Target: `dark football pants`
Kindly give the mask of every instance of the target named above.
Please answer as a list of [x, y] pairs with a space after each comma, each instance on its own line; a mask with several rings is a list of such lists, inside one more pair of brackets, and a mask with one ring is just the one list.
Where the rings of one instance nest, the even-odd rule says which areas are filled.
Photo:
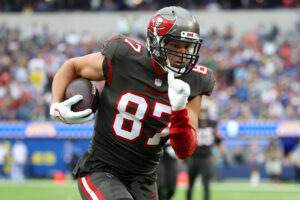
[[109, 173], [103, 172], [96, 172], [89, 175], [82, 177], [78, 178], [78, 186], [81, 196], [83, 200], [147, 200], [149, 199], [154, 200], [158, 200], [157, 190], [156, 183], [149, 185], [145, 183], [132, 182], [128, 185], [126, 185], [113, 175]]
[[194, 184], [196, 178], [198, 174], [201, 174], [202, 182], [203, 190], [204, 188], [203, 195], [203, 200], [209, 200], [210, 198], [210, 189], [209, 187], [211, 178], [213, 174], [213, 167], [212, 158], [210, 155], [209, 157], [203, 158], [199, 158], [191, 157], [188, 161], [188, 171], [189, 183], [187, 193], [187, 200], [191, 200], [192, 191]]
[[158, 177], [157, 182], [158, 190], [159, 200], [170, 200], [173, 195], [175, 191], [176, 186], [177, 170], [177, 164], [176, 159], [171, 158], [168, 156], [166, 156], [165, 153], [162, 157], [157, 169]]

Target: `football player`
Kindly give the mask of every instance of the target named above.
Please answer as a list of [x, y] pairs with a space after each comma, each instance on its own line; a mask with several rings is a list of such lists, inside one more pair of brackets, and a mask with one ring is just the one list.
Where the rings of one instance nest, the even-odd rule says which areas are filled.
[[226, 150], [221, 141], [222, 141], [217, 129], [217, 125], [218, 121], [215, 119], [211, 119], [208, 112], [208, 107], [204, 104], [200, 110], [199, 119], [199, 127], [197, 132], [198, 142], [198, 146], [194, 152], [187, 160], [187, 169], [188, 173], [189, 181], [187, 192], [187, 200], [191, 200], [192, 195], [192, 191], [194, 184], [196, 178], [198, 174], [201, 174], [201, 178], [203, 189], [203, 200], [210, 200], [210, 182], [213, 175], [214, 169], [214, 164], [212, 154], [212, 147], [216, 144], [220, 150], [220, 151], [224, 159]]
[[195, 17], [185, 9], [178, 7], [167, 7], [158, 11], [151, 19], [147, 31], [147, 46], [136, 42], [125, 36], [115, 36], [106, 43], [100, 52], [70, 59], [64, 63], [54, 77], [52, 88], [52, 101], [50, 109], [50, 114], [53, 119], [69, 124], [78, 123], [84, 123], [94, 118], [92, 111], [88, 109], [80, 112], [71, 112], [71, 106], [81, 100], [83, 96], [77, 95], [65, 101], [64, 96], [67, 85], [77, 77], [83, 77], [95, 81], [106, 80], [100, 99], [100, 105], [96, 117], [93, 136], [88, 150], [81, 158], [73, 171], [73, 175], [78, 178], [78, 185], [82, 199], [133, 200], [158, 199], [156, 183], [156, 169], [162, 153], [162, 147], [168, 138], [177, 156], [182, 159], [189, 157], [193, 152], [197, 145], [198, 116], [200, 108], [202, 95], [210, 95], [213, 89], [215, 81], [212, 75], [212, 71], [205, 67], [196, 65], [199, 56], [198, 52], [202, 42], [199, 36], [199, 25]]

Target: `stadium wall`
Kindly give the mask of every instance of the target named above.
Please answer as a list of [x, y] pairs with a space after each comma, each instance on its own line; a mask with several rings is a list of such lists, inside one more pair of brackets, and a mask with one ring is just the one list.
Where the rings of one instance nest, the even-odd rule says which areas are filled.
[[[26, 170], [28, 177], [52, 177], [56, 171], [70, 172], [70, 162], [65, 159], [70, 159], [75, 153], [79, 158], [88, 148], [93, 131], [93, 122], [86, 123], [81, 125], [68, 125], [60, 123], [55, 123], [47, 122], [0, 122], [0, 144], [10, 151], [15, 142], [21, 140], [28, 147], [28, 164]], [[284, 138], [295, 137], [300, 137], [300, 122], [296, 121], [252, 122], [245, 122], [241, 123], [229, 121], [220, 123], [218, 128], [225, 142], [225, 146], [231, 147], [238, 146], [245, 146], [248, 139], [256, 139], [259, 146], [267, 146], [269, 138], [274, 137]], [[249, 178], [250, 166], [245, 164], [241, 166], [219, 167], [218, 172], [221, 177], [226, 178]], [[293, 180], [295, 176], [293, 167], [289, 166], [284, 166], [282, 176], [286, 179]], [[10, 172], [10, 164], [11, 158], [9, 155], [5, 168], [5, 172], [8, 176]], [[262, 178], [267, 178], [263, 164], [260, 167]]]
[[[131, 21], [139, 22], [133, 27], [145, 33], [145, 28], [154, 12], [144, 11], [139, 12], [77, 12], [41, 13], [35, 13], [31, 14], [25, 13], [21, 14], [13, 13], [5, 14], [1, 13], [0, 23], [6, 23], [11, 27], [19, 27], [24, 31], [25, 36], [31, 33], [31, 28], [34, 23], [38, 25], [47, 25], [51, 31], [54, 31], [58, 34], [68, 33], [73, 31], [81, 33], [86, 32], [96, 35], [110, 35], [119, 32], [118, 25], [119, 20], [127, 17]], [[253, 31], [259, 24], [263, 24], [267, 30], [274, 24], [277, 24], [281, 31], [285, 32], [294, 29], [296, 20], [299, 15], [297, 10], [289, 9], [275, 9], [270, 10], [249, 10], [227, 11], [219, 11], [215, 12], [203, 11], [192, 11], [196, 16], [201, 26], [200, 28], [203, 33], [208, 29], [214, 28], [219, 31], [224, 31], [225, 27], [229, 25], [233, 25], [235, 34], [240, 35], [252, 30]]]

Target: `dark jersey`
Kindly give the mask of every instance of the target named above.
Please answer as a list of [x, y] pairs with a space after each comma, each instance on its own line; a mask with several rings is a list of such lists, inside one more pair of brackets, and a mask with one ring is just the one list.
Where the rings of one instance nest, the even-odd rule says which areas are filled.
[[217, 121], [213, 120], [199, 120], [198, 124], [199, 124], [197, 135], [198, 141], [198, 146], [194, 152], [192, 156], [200, 157], [204, 158], [211, 155], [211, 147], [214, 145], [215, 141], [215, 128], [217, 125]]
[[[102, 170], [104, 166], [114, 169], [120, 176], [134, 176], [139, 175], [153, 177], [162, 152], [162, 146], [167, 139], [169, 130], [169, 121], [171, 113], [171, 107], [168, 97], [168, 93], [167, 75], [163, 76], [159, 76], [156, 70], [154, 63], [145, 46], [134, 41], [124, 36], [116, 36], [105, 44], [101, 52], [106, 58], [103, 63], [103, 70], [106, 81], [104, 88], [101, 95], [99, 108], [95, 123], [94, 132], [90, 146], [88, 151], [80, 161], [75, 172], [78, 175], [83, 175], [90, 172]], [[215, 82], [212, 76], [212, 72], [207, 68], [202, 66], [196, 66], [194, 70], [188, 74], [179, 77], [191, 86], [191, 94], [189, 100], [198, 95], [210, 95]]]

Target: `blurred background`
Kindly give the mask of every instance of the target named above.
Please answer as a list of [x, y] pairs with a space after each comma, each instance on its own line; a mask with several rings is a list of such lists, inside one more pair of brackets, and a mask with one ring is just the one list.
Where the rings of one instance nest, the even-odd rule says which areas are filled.
[[[0, 188], [1, 194], [6, 194], [8, 199], [27, 199], [11, 195], [16, 183], [38, 187], [41, 180], [72, 181], [63, 187], [76, 187], [70, 177], [70, 172], [78, 159], [88, 147], [93, 128], [93, 123], [69, 126], [51, 121], [48, 114], [51, 95], [51, 87], [53, 76], [65, 60], [69, 58], [99, 51], [104, 41], [116, 34], [125, 34], [140, 42], [145, 42], [146, 28], [150, 18], [157, 10], [165, 6], [176, 5], [189, 9], [197, 18], [200, 24], [200, 35], [205, 40], [200, 50], [200, 58], [198, 63], [213, 69], [216, 77], [216, 86], [211, 97], [205, 99], [210, 119], [218, 121], [218, 131], [226, 151], [224, 156], [217, 147], [213, 149], [215, 171], [214, 178], [217, 190], [233, 191], [240, 183], [222, 189], [222, 182], [225, 186], [228, 181], [241, 181], [247, 189], [248, 184], [255, 186], [266, 183], [274, 183], [288, 186], [281, 191], [294, 196], [285, 196], [269, 199], [300, 199], [300, 66], [300, 0], [294, 0], [134, 0], [0, 0]], [[185, 163], [178, 161], [178, 188], [187, 184]], [[71, 196], [60, 196], [55, 199], [79, 199], [77, 192], [72, 190]], [[266, 185], [265, 190], [270, 192], [277, 190]], [[100, 81], [97, 85], [100, 92], [104, 83]], [[230, 197], [231, 200], [248, 198]], [[172, 199], [185, 199], [177, 196]], [[31, 195], [28, 199], [35, 199]]]

